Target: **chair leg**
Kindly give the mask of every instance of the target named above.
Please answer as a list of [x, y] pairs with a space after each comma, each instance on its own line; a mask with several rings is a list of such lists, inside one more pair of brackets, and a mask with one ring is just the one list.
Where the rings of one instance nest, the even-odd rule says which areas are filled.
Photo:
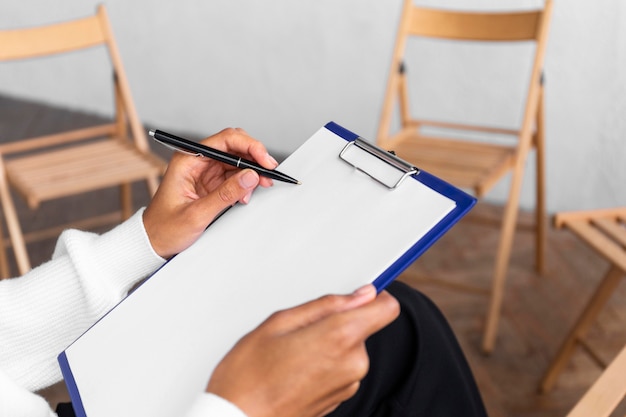
[[577, 344], [583, 339], [599, 313], [610, 297], [621, 280], [624, 272], [613, 264], [598, 287], [574, 326], [570, 331], [555, 357], [552, 361], [540, 382], [539, 391], [545, 393], [551, 390], [555, 383], [557, 378], [563, 370], [572, 355]]
[[503, 217], [500, 237], [494, 269], [490, 299], [482, 345], [483, 353], [487, 354], [491, 353], [494, 347], [496, 338], [498, 325], [504, 293], [505, 284], [519, 209], [519, 201], [524, 168], [525, 155], [518, 155], [517, 159], [511, 180], [510, 190]]
[[0, 279], [9, 278], [9, 268], [8, 261], [5, 248], [4, 239], [4, 234], [1, 221], [0, 222]]
[[31, 268], [30, 262], [27, 252], [25, 243], [13, 201], [11, 197], [4, 171], [4, 167], [0, 165], [0, 201], [1, 201], [11, 241], [17, 264], [19, 274], [22, 275], [28, 272]]
[[153, 197], [157, 190], [159, 186], [159, 181], [158, 179], [155, 175], [154, 177], [150, 177], [146, 180], [147, 182], [148, 189], [150, 194], [150, 197]]
[[[120, 196], [122, 212], [122, 219], [125, 220], [129, 218], [133, 214], [132, 207], [132, 185], [125, 183], [120, 186]], [[146, 180], [150, 197], [153, 197], [157, 190], [159, 185], [159, 180], [155, 177], [150, 177], [146, 179]]]
[[[538, 179], [537, 180], [537, 194], [535, 218], [536, 231], [535, 242], [535, 263], [536, 271], [540, 274], [544, 274], [546, 265], [545, 256], [547, 245], [547, 219], [545, 197], [545, 171], [542, 165], [537, 172]], [[541, 163], [543, 166], [543, 154], [542, 157], [537, 159], [537, 164]]]
[[537, 114], [537, 129], [535, 138], [536, 154], [536, 186], [535, 231], [536, 269], [539, 274], [545, 273], [545, 257], [547, 242], [547, 220], [545, 196], [546, 181], [545, 166], [545, 149], [543, 95], [543, 89], [541, 89]]
[[517, 201], [509, 201], [505, 209], [504, 217], [502, 221], [502, 228], [494, 270], [490, 299], [482, 345], [483, 352], [487, 354], [491, 353], [494, 347], [499, 319], [504, 293], [506, 279], [517, 217], [518, 210]]
[[120, 196], [121, 212], [121, 216], [123, 221], [128, 219], [132, 214], [132, 193], [131, 184], [125, 183], [120, 186]]

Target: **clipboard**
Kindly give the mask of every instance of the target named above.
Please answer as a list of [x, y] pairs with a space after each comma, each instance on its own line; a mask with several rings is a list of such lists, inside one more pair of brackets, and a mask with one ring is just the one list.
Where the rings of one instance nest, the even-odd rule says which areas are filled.
[[279, 169], [300, 180], [302, 185], [276, 183], [272, 188], [256, 190], [248, 206], [236, 205], [219, 217], [191, 247], [175, 256], [62, 352], [58, 359], [77, 417], [135, 417], [139, 415], [158, 417], [181, 415], [204, 390], [214, 367], [238, 340], [276, 311], [294, 306], [330, 293], [348, 293], [365, 284], [373, 283], [380, 292], [472, 208], [477, 200], [461, 190], [375, 146], [334, 122], [328, 122], [280, 165]]

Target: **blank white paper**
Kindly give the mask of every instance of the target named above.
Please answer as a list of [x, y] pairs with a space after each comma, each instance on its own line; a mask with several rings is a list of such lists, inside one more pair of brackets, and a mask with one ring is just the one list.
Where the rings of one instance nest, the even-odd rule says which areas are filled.
[[256, 190], [249, 205], [236, 205], [215, 222], [194, 245], [174, 258], [76, 341], [64, 352], [88, 417], [168, 417], [179, 415], [205, 387], [213, 368], [240, 337], [257, 326], [274, 311], [297, 305], [329, 293], [348, 293], [364, 284], [372, 282], [455, 207], [455, 202], [410, 177], [394, 190], [389, 190], [340, 159], [338, 155], [347, 142], [323, 127], [280, 165], [279, 170], [302, 181], [300, 186], [275, 181], [273, 188]]

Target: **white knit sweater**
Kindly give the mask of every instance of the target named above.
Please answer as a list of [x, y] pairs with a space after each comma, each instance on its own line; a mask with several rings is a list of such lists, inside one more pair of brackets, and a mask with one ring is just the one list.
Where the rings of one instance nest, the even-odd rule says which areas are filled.
[[[153, 251], [142, 223], [143, 208], [127, 221], [108, 232], [101, 235], [73, 230], [64, 231], [58, 240], [52, 259], [19, 278], [0, 280], [0, 417], [49, 417], [55, 415], [43, 398], [31, 393], [56, 383], [62, 379], [56, 356], [99, 318], [122, 299], [133, 285], [166, 262]], [[198, 398], [188, 416], [246, 417], [235, 406], [215, 396], [207, 394]]]

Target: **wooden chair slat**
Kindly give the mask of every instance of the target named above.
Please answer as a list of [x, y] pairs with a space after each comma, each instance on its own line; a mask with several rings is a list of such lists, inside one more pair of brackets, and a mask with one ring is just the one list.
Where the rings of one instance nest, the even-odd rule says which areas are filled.
[[92, 16], [72, 21], [27, 29], [7, 30], [0, 30], [0, 60], [12, 60], [25, 59], [54, 54], [62, 53], [96, 46], [104, 43], [106, 39], [100, 27], [97, 16]]
[[606, 217], [619, 219], [623, 224], [626, 217], [626, 207], [617, 207], [615, 208], [585, 210], [580, 210], [556, 213], [554, 216], [554, 223], [556, 227], [563, 227], [567, 222], [582, 219], [589, 220], [593, 218], [601, 218]]
[[408, 33], [415, 36], [462, 40], [499, 41], [521, 41], [537, 39], [541, 13], [536, 11], [492, 14], [475, 12], [452, 12], [420, 7], [414, 7], [411, 12]]
[[626, 347], [624, 347], [590, 388], [581, 398], [567, 415], [567, 417], [608, 417], [623, 400], [626, 395]]
[[112, 136], [116, 130], [116, 124], [105, 124], [96, 126], [48, 135], [41, 136], [33, 138], [27, 138], [16, 141], [0, 144], [0, 154], [6, 155], [29, 151], [44, 148], [50, 146], [55, 146], [91, 138], [104, 137]]
[[626, 251], [603, 233], [591, 225], [590, 221], [580, 220], [575, 220], [568, 223], [568, 228], [570, 229], [583, 240], [598, 252], [602, 256], [626, 272]]
[[596, 219], [592, 219], [592, 223], [609, 236], [613, 239], [625, 249], [626, 249], [626, 225], [610, 219], [604, 218], [600, 218]]

